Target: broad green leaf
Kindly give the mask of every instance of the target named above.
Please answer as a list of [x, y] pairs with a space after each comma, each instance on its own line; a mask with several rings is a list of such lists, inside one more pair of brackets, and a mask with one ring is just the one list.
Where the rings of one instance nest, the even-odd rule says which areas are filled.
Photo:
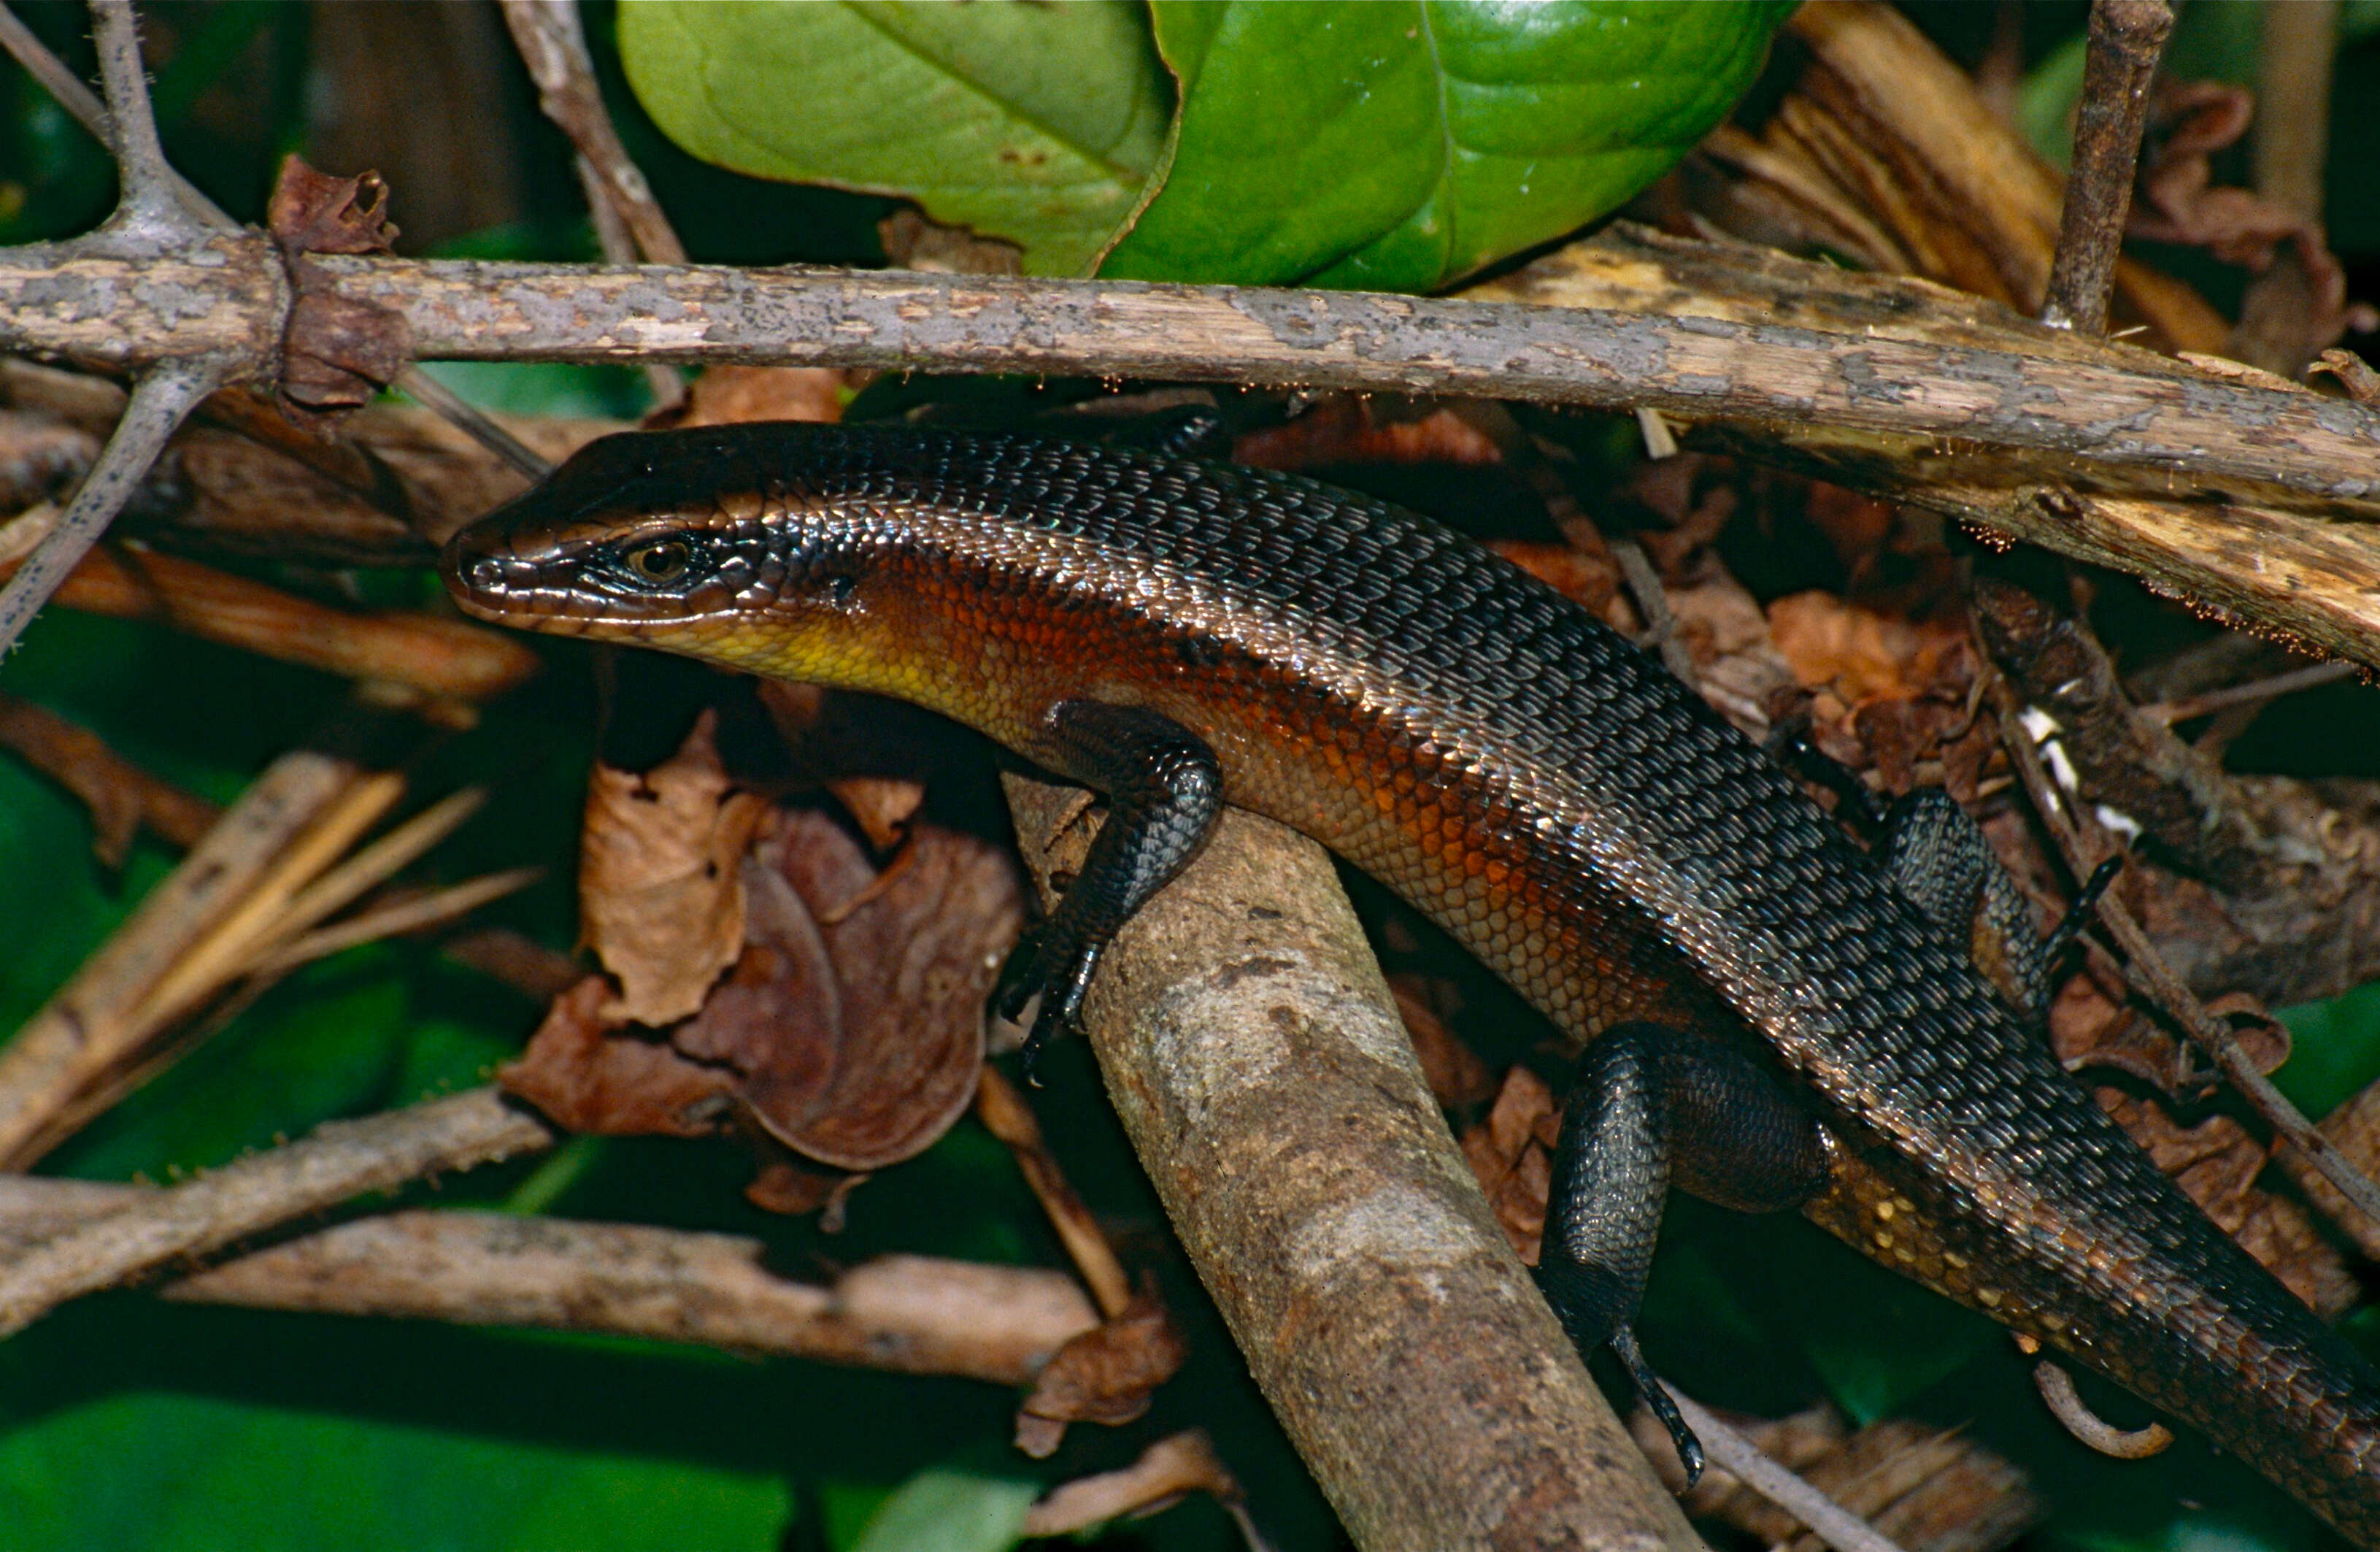
[[74, 1405], [0, 1435], [0, 1521], [15, 1552], [302, 1552], [332, 1544], [350, 1552], [669, 1552], [680, 1549], [764, 1552], [778, 1547], [792, 1509], [783, 1482], [728, 1470], [176, 1394], [130, 1393]]
[[1477, 0], [1401, 0], [1350, 6], [1325, 0], [1155, 0], [1157, 42], [1184, 87], [1177, 142], [1162, 189], [1101, 267], [1104, 275], [1157, 279], [1428, 290], [1609, 212], [1678, 160], [1730, 107], [1758, 69], [1790, 4], [1664, 4], [1600, 0], [1517, 6]]
[[1033, 1480], [953, 1468], [932, 1468], [912, 1476], [889, 1497], [848, 1552], [1006, 1552], [1019, 1544], [1025, 1512], [1042, 1490]]
[[2332, 999], [2277, 1010], [2277, 1016], [2291, 1034], [2291, 1051], [2286, 1062], [2271, 1075], [2277, 1086], [2307, 1114], [2320, 1118], [2380, 1076], [2380, 982], [2361, 986]]
[[631, 87], [661, 129], [695, 156], [758, 177], [912, 196], [931, 218], [1018, 243], [1030, 274], [1086, 274], [1134, 210], [1163, 146], [1172, 99], [1140, 7], [1121, 0], [1084, 0], [1072, 4], [774, 3], [752, 0], [692, 5], [625, 0], [618, 16], [619, 46]]

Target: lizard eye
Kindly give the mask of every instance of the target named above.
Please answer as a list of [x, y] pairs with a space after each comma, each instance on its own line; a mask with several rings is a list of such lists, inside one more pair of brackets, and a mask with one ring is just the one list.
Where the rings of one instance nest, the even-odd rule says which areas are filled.
[[642, 582], [666, 584], [677, 580], [687, 572], [693, 557], [692, 545], [685, 540], [671, 539], [650, 544], [626, 552], [622, 557], [623, 564], [631, 574]]

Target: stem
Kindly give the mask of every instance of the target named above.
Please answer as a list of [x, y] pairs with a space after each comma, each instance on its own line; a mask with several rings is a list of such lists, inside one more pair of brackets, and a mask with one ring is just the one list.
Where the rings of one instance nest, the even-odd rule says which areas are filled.
[[79, 564], [126, 504], [177, 428], [198, 404], [225, 382], [218, 366], [201, 359], [164, 361], [142, 377], [132, 392], [121, 421], [53, 531], [0, 591], [0, 655], [7, 653], [52, 594]]
[[2093, 0], [2084, 79], [2077, 117], [2073, 157], [2042, 319], [2046, 323], [2092, 335], [2106, 333], [2109, 301], [2148, 109], [2148, 93], [2174, 20], [2168, 0]]

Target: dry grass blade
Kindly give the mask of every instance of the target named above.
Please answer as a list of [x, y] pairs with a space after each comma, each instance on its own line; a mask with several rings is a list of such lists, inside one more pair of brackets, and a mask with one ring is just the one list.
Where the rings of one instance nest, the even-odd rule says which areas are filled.
[[254, 966], [250, 973], [260, 977], [276, 976], [301, 965], [358, 946], [449, 923], [489, 903], [531, 885], [545, 875], [542, 867], [526, 866], [496, 873], [414, 898], [392, 902], [334, 925], [310, 932], [270, 952]]
[[152, 985], [128, 1016], [128, 1022], [146, 1031], [185, 1015], [245, 970], [270, 937], [273, 924], [291, 910], [292, 902], [397, 802], [405, 791], [402, 776], [380, 771], [361, 776], [283, 852], [237, 903], [229, 907]]
[[60, 992], [0, 1050], [0, 1164], [21, 1169], [42, 1155], [54, 1119], [104, 1074], [137, 1059], [139, 1024], [130, 1017], [164, 977], [262, 881], [285, 852], [356, 784], [360, 775], [350, 763], [310, 750], [284, 755], [256, 781], [166, 881], [162, 882]]
[[1114, 1250], [1050, 1152], [1026, 1096], [994, 1068], [986, 1067], [980, 1074], [976, 1110], [985, 1126], [1008, 1147], [1106, 1318], [1114, 1319], [1123, 1313], [1134, 1298], [1131, 1281]]

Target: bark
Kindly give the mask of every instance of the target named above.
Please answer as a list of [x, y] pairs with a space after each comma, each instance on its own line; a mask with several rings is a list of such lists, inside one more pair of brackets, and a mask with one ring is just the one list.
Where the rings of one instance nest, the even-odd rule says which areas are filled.
[[[1391, 1000], [1320, 847], [1234, 810], [1190, 868], [1126, 926], [1102, 962], [1085, 1016], [1111, 1094], [1193, 1261], [1302, 1456], [1366, 1552], [1524, 1547], [1697, 1547], [1697, 1540], [1597, 1392], [1497, 1225], [1425, 1083]], [[1019, 780], [1010, 788], [1027, 859], [1040, 875], [1080, 865], [1076, 794]]]

